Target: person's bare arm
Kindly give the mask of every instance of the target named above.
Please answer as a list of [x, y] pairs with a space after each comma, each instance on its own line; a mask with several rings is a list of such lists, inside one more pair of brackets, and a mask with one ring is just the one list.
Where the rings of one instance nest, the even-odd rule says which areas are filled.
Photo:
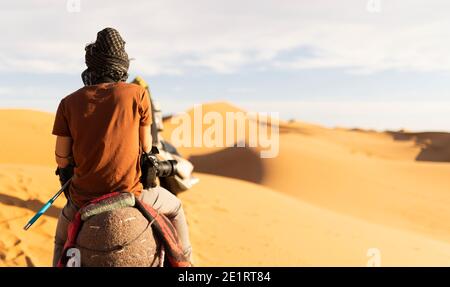
[[149, 153], [151, 150], [152, 146], [151, 127], [152, 126], [148, 125], [146, 126], [140, 126], [139, 131], [139, 137], [142, 148], [144, 152]]
[[72, 155], [72, 138], [70, 137], [57, 136], [55, 150], [55, 157], [58, 167], [63, 168], [67, 166], [70, 162], [70, 159]]

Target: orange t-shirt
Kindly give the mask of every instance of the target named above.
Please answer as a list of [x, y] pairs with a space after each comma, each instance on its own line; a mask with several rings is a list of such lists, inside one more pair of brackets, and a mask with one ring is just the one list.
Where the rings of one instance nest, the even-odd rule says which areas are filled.
[[137, 85], [123, 82], [116, 83], [105, 83], [84, 87], [62, 99], [57, 110], [52, 134], [59, 136], [71, 137], [73, 140], [72, 153], [75, 164], [74, 177], [70, 186], [69, 192], [73, 202], [79, 207], [90, 200], [110, 192], [121, 191], [127, 191], [138, 195], [143, 187], [139, 180], [141, 174], [139, 161], [140, 157], [139, 126], [150, 125], [152, 121], [150, 101], [147, 90]]

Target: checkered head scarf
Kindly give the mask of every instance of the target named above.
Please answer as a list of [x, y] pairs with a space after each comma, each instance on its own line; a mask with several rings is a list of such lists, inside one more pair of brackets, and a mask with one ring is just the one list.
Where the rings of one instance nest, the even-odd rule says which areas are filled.
[[126, 81], [128, 77], [129, 59], [125, 49], [125, 42], [120, 35], [118, 31], [112, 28], [106, 28], [97, 33], [97, 38], [95, 42], [87, 45], [85, 49], [86, 53], [85, 57], [85, 61], [87, 68], [81, 75], [83, 81], [85, 85], [94, 85], [102, 82], [115, 81], [113, 82]]

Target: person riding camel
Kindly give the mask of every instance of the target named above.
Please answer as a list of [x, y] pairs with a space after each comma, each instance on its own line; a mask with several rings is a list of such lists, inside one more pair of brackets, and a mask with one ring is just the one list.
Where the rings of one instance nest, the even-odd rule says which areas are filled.
[[56, 140], [55, 155], [61, 185], [71, 179], [69, 187], [65, 192], [67, 202], [60, 214], [55, 234], [53, 265], [56, 266], [61, 255], [67, 236], [68, 226], [76, 213], [84, 204], [107, 193], [127, 191], [169, 218], [176, 230], [182, 245], [183, 251], [187, 258], [191, 258], [191, 246], [184, 211], [180, 200], [166, 189], [160, 188], [150, 188], [141, 182], [147, 177], [141, 173], [141, 156], [152, 152], [152, 142], [150, 128], [152, 122], [151, 107], [147, 90], [138, 85], [125, 82], [128, 76], [129, 59], [125, 49], [125, 43], [118, 31], [112, 28], [106, 28], [97, 33], [96, 41], [86, 46], [85, 62], [88, 68], [81, 74], [84, 86], [61, 100], [56, 113], [52, 134], [57, 136]]

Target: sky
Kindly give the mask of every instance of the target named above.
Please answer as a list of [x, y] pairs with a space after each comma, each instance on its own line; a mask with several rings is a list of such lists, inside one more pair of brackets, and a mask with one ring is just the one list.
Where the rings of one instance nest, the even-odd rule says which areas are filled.
[[426, 131], [431, 130], [450, 131], [450, 1], [382, 0], [343, 0], [339, 1], [319, 0], [257, 0], [194, 0], [190, 1], [170, 0], [135, 1], [73, 0], [0, 1], [0, 108], [28, 108], [54, 112], [60, 99], [83, 86], [80, 75], [84, 68], [84, 46], [95, 40], [97, 32], [106, 27], [113, 27], [119, 30], [126, 42], [126, 49], [130, 58], [130, 80], [138, 74], [149, 82], [153, 97], [160, 102], [164, 114], [177, 113], [203, 102], [226, 101], [250, 111], [263, 112], [279, 112], [281, 119], [292, 119], [335, 127]]

